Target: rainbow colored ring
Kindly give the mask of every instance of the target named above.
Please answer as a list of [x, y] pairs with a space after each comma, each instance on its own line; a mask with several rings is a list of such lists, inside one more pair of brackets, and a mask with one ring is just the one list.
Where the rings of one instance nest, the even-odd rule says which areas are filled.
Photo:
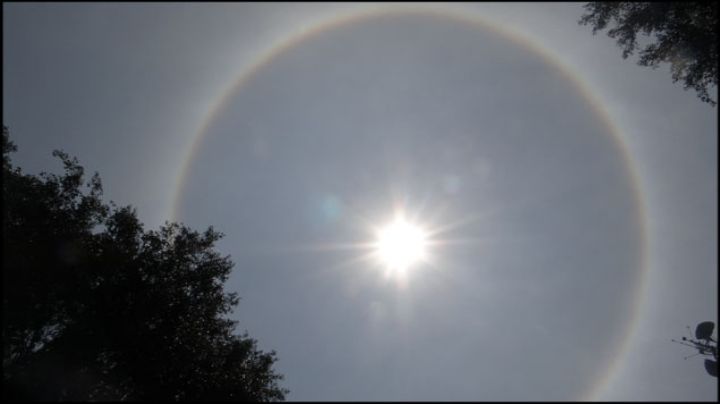
[[582, 80], [580, 74], [573, 71], [565, 65], [549, 50], [544, 48], [531, 39], [514, 32], [493, 24], [477, 14], [458, 9], [428, 5], [385, 5], [377, 3], [365, 9], [348, 11], [300, 29], [295, 33], [288, 35], [270, 46], [255, 59], [222, 93], [212, 105], [199, 127], [180, 169], [171, 208], [171, 220], [175, 222], [189, 169], [196, 151], [204, 139], [210, 126], [224, 106], [258, 72], [270, 64], [279, 56], [288, 50], [308, 40], [343, 26], [364, 21], [377, 16], [385, 16], [391, 14], [433, 16], [444, 18], [467, 24], [479, 29], [486, 29], [494, 32], [538, 56], [550, 66], [555, 67], [565, 77], [590, 105], [595, 114], [603, 122], [622, 156], [627, 173], [632, 185], [634, 204], [638, 212], [636, 225], [641, 234], [638, 272], [635, 284], [636, 288], [629, 318], [624, 328], [624, 334], [615, 352], [607, 361], [605, 373], [578, 400], [593, 401], [602, 392], [617, 369], [619, 364], [626, 354], [634, 335], [645, 294], [645, 281], [648, 273], [646, 211], [641, 185], [629, 152], [620, 132], [609, 116], [607, 111]]

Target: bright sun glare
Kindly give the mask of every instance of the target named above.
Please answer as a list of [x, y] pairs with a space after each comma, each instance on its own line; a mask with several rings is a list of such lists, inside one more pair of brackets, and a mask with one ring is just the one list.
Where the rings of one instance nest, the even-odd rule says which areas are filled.
[[389, 269], [395, 271], [404, 271], [413, 266], [426, 259], [427, 255], [427, 236], [425, 231], [418, 226], [405, 220], [402, 216], [398, 216], [391, 222], [382, 227], [378, 232], [375, 246], [377, 255], [383, 264]]

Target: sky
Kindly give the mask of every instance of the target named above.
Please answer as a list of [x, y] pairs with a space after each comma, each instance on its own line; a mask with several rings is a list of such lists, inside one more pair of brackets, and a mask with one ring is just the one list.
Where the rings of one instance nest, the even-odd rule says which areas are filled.
[[[210, 225], [225, 235], [216, 248], [231, 256], [236, 268], [225, 287], [243, 298], [233, 316], [263, 350], [276, 350], [289, 400], [614, 400], [716, 401], [718, 380], [707, 375], [699, 357], [683, 360], [693, 350], [673, 343], [701, 321], [717, 319], [717, 110], [671, 80], [668, 65], [652, 70], [623, 59], [615, 41], [576, 22], [583, 13], [582, 3], [457, 3], [449, 4], [311, 3], [87, 3], [63, 4], [3, 3], [3, 121], [18, 149], [12, 162], [30, 173], [61, 170], [51, 151], [59, 148], [77, 157], [88, 172], [100, 172], [106, 200], [133, 205], [147, 230], [175, 220], [201, 231]], [[391, 270], [372, 252], [377, 230], [399, 213], [428, 232], [427, 259], [402, 271]]]

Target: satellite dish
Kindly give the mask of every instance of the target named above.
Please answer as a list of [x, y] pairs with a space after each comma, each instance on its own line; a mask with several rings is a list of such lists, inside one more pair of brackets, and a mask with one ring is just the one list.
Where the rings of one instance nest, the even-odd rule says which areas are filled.
[[706, 359], [704, 362], [705, 368], [707, 372], [711, 375], [715, 377], [718, 377], [717, 370], [717, 362], [709, 359]]
[[695, 333], [696, 339], [703, 340], [710, 340], [712, 333], [714, 329], [714, 323], [710, 321], [706, 321], [701, 323], [697, 325]]

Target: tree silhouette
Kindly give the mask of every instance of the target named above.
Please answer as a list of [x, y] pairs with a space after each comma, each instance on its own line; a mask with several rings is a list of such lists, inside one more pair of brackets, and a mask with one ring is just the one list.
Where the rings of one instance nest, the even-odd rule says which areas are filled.
[[[707, 91], [711, 85], [717, 86], [718, 76], [718, 3], [712, 2], [589, 2], [583, 6], [588, 11], [579, 19], [580, 24], [593, 26], [593, 34], [606, 28], [611, 22], [614, 27], [608, 30], [607, 34], [612, 38], [616, 38], [618, 45], [623, 48], [622, 57], [626, 58], [636, 50], [640, 50], [638, 64], [655, 68], [662, 62], [670, 62], [673, 82], [683, 81], [685, 89], [691, 88], [696, 89], [699, 99], [712, 105], [716, 104]], [[638, 45], [638, 34], [644, 34], [645, 38], [641, 39], [641, 43], [648, 42], [642, 47]]]
[[225, 293], [222, 288], [233, 266], [231, 259], [214, 251], [214, 243], [223, 236], [211, 228], [201, 233], [175, 223], [166, 224], [156, 231], [145, 231], [131, 207], [108, 206], [101, 201], [102, 185], [97, 173], [87, 182], [83, 181], [84, 170], [75, 159], [60, 151], [53, 152], [64, 164], [65, 174], [61, 176], [43, 173], [38, 176], [27, 175], [12, 165], [8, 154], [16, 150], [4, 125], [2, 145], [3, 167], [3, 398], [9, 399], [60, 400], [176, 400], [199, 399], [268, 401], [283, 400], [287, 391], [277, 385], [282, 376], [274, 372], [275, 352], [263, 353], [250, 337], [233, 333], [237, 323], [226, 318], [240, 299], [233, 293]]

